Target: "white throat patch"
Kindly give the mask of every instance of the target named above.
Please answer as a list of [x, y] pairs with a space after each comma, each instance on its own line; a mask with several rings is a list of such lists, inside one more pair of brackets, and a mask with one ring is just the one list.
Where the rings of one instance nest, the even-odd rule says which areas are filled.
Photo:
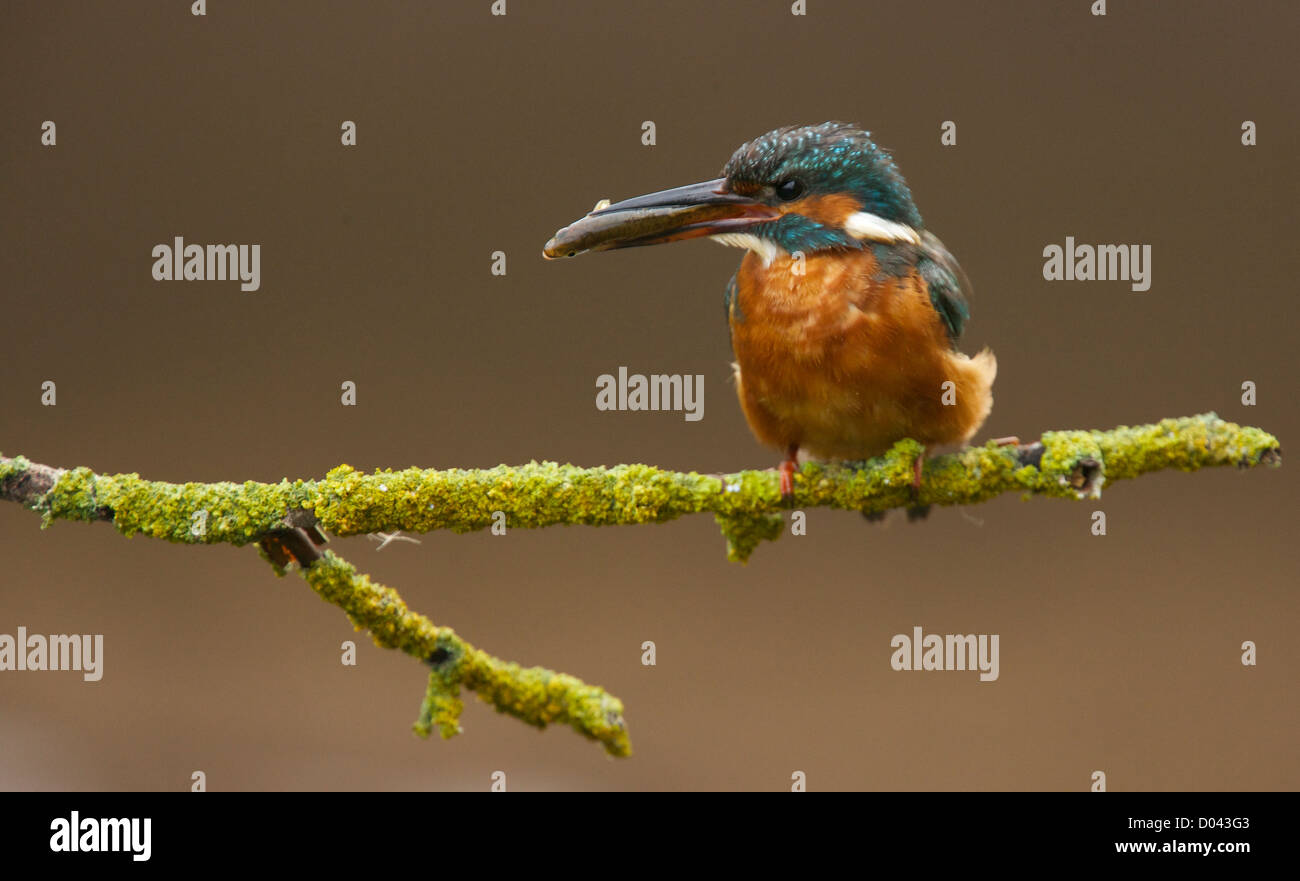
[[921, 243], [918, 233], [909, 226], [884, 219], [868, 212], [856, 212], [848, 217], [845, 222], [845, 231], [856, 238], [888, 243], [906, 242], [915, 245]]
[[765, 266], [769, 265], [781, 254], [785, 253], [783, 249], [774, 242], [748, 233], [724, 233], [709, 237], [714, 241], [727, 246], [745, 248], [755, 253], [762, 261]]

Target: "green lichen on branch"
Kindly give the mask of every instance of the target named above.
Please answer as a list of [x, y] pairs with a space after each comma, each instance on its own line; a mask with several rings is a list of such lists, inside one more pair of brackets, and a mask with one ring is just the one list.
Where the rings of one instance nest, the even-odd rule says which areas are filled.
[[[487, 527], [498, 510], [511, 528], [568, 524], [600, 525], [663, 522], [691, 513], [713, 512], [728, 542], [729, 557], [743, 562], [761, 541], [778, 537], [783, 504], [775, 471], [749, 471], [719, 476], [669, 472], [643, 465], [591, 468], [535, 462], [523, 466], [476, 470], [402, 470], [365, 474], [343, 465], [313, 487], [313, 498], [304, 503], [327, 530], [343, 535], [404, 529], [417, 532], [445, 529], [461, 532]], [[974, 447], [926, 461], [920, 490], [912, 488], [912, 464], [923, 448], [913, 440], [902, 440], [884, 456], [862, 463], [807, 463], [796, 473], [793, 503], [800, 508], [823, 507], [874, 512], [900, 507], [977, 504], [1008, 491], [1065, 498], [1098, 497], [1104, 484], [1167, 468], [1190, 470], [1211, 466], [1279, 463], [1278, 439], [1258, 429], [1238, 426], [1208, 414], [1104, 431], [1062, 431], [1045, 433], [1038, 445]]]
[[601, 744], [610, 755], [622, 757], [630, 754], [630, 745], [623, 717], [623, 703], [600, 688], [591, 686], [571, 676], [540, 667], [525, 668], [489, 655], [461, 639], [451, 628], [435, 626], [427, 617], [410, 611], [398, 593], [371, 580], [337, 555], [327, 552], [319, 559], [299, 569], [305, 580], [324, 599], [343, 609], [357, 630], [367, 630], [378, 646], [401, 650], [432, 667], [425, 699], [414, 729], [424, 737], [436, 726], [445, 739], [459, 732], [459, 719], [463, 704], [458, 695], [463, 686], [500, 711], [539, 728], [564, 723]]
[[174, 542], [245, 545], [256, 541], [282, 524], [286, 513], [310, 498], [311, 481], [283, 481], [277, 484], [216, 482], [178, 484], [140, 479], [138, 474], [99, 475], [84, 466], [65, 471], [35, 507], [43, 513], [45, 526], [58, 519], [90, 521], [111, 519], [118, 530], [128, 537], [141, 534]]
[[[672, 472], [645, 465], [585, 468], [548, 462], [467, 470], [404, 469], [364, 473], [343, 464], [321, 479], [259, 483], [170, 484], [143, 480], [134, 474], [105, 476], [80, 468], [61, 473], [51, 490], [29, 502], [47, 519], [111, 520], [126, 535], [140, 533], [179, 542], [248, 544], [281, 525], [286, 516], [315, 522], [337, 536], [385, 532], [472, 531], [490, 526], [499, 511], [509, 528], [657, 523], [696, 513], [713, 513], [727, 539], [729, 558], [744, 561], [761, 542], [780, 535], [779, 515], [785, 509], [775, 471], [747, 471], [726, 475]], [[1213, 413], [1106, 431], [1046, 432], [1037, 444], [1001, 446], [990, 443], [926, 461], [920, 489], [912, 488], [912, 465], [922, 448], [913, 440], [902, 440], [883, 456], [862, 463], [806, 463], [795, 475], [793, 505], [801, 508], [826, 507], [872, 513], [900, 507], [976, 504], [1006, 492], [1065, 498], [1096, 498], [1104, 485], [1160, 469], [1194, 470], [1208, 466], [1279, 464], [1279, 441], [1264, 431], [1223, 421]], [[22, 457], [0, 461], [0, 479], [25, 467]]]
[[511, 528], [530, 528], [561, 524], [609, 525], [662, 522], [700, 508], [701, 499], [717, 495], [722, 485], [717, 477], [671, 472], [645, 465], [588, 468], [545, 462], [467, 470], [408, 469], [365, 474], [346, 465], [333, 469], [315, 487], [309, 506], [323, 527], [339, 535], [362, 534], [401, 529], [418, 533], [442, 529], [465, 533], [491, 526], [495, 512], [502, 512]]

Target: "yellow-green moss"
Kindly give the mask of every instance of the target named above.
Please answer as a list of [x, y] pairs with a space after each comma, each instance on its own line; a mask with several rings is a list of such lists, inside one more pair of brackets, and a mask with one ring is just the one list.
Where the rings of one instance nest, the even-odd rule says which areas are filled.
[[413, 730], [426, 737], [435, 726], [445, 738], [460, 732], [459, 718], [463, 707], [458, 690], [465, 687], [501, 711], [539, 728], [560, 722], [601, 743], [612, 756], [630, 755], [630, 745], [622, 715], [622, 703], [599, 687], [591, 686], [571, 676], [540, 667], [523, 668], [485, 653], [460, 639], [450, 628], [438, 627], [426, 617], [410, 611], [395, 590], [375, 583], [332, 552], [326, 552], [323, 557], [301, 571], [308, 584], [324, 599], [342, 608], [358, 630], [367, 630], [377, 645], [402, 651], [429, 664], [432, 669], [425, 698]]
[[526, 465], [476, 469], [378, 471], [367, 475], [345, 465], [330, 471], [307, 503], [325, 529], [338, 534], [360, 534], [399, 529], [416, 532], [448, 529], [459, 533], [491, 526], [495, 512], [504, 513], [508, 527], [527, 528], [558, 524], [604, 525], [659, 522], [677, 517], [698, 505], [700, 496], [717, 492], [718, 478], [669, 472], [645, 465], [587, 468], [535, 461]]
[[227, 482], [174, 484], [140, 479], [139, 474], [97, 475], [87, 468], [81, 467], [66, 471], [45, 496], [46, 523], [58, 519], [91, 521], [103, 518], [102, 512], [107, 509], [116, 528], [128, 537], [139, 534], [175, 542], [244, 545], [255, 541], [280, 525], [286, 513], [309, 497], [310, 482], [302, 481], [265, 484], [250, 481], [240, 484]]
[[19, 455], [9, 459], [0, 459], [0, 485], [10, 479], [18, 476], [26, 472], [30, 466], [30, 462], [24, 457]]
[[[730, 559], [744, 561], [759, 543], [779, 536], [782, 505], [776, 471], [745, 471], [723, 477], [666, 471], [647, 465], [586, 468], [535, 461], [526, 465], [467, 470], [402, 469], [363, 473], [343, 464], [317, 482], [174, 484], [145, 481], [134, 475], [97, 476], [85, 467], [66, 472], [38, 507], [51, 519], [100, 519], [102, 509], [111, 509], [116, 526], [127, 535], [138, 533], [180, 542], [247, 544], [278, 526], [287, 510], [311, 509], [324, 529], [340, 536], [392, 531], [425, 532], [440, 529], [465, 532], [489, 527], [500, 511], [508, 528], [655, 523], [694, 513], [714, 513], [726, 539]], [[1006, 492], [1067, 498], [1097, 497], [1104, 486], [1157, 469], [1193, 470], [1205, 466], [1277, 464], [1278, 439], [1260, 430], [1228, 423], [1210, 414], [1106, 431], [1061, 431], [1044, 433], [1038, 464], [1021, 463], [1017, 447], [988, 444], [926, 461], [920, 490], [912, 488], [912, 466], [922, 447], [908, 438], [879, 458], [860, 463], [807, 463], [795, 474], [793, 505], [874, 512], [921, 505], [972, 505]], [[23, 459], [7, 463], [0, 478], [21, 472]], [[204, 530], [194, 529], [197, 511], [208, 512]]]

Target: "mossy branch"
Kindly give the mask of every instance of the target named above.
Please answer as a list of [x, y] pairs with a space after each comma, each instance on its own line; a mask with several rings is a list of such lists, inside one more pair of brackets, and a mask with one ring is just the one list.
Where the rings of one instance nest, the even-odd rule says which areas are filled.
[[[276, 483], [166, 483], [143, 480], [137, 474], [99, 475], [84, 467], [65, 471], [0, 456], [0, 497], [23, 502], [51, 520], [110, 520], [127, 536], [139, 533], [176, 542], [249, 544], [284, 526], [319, 527], [340, 536], [388, 532], [472, 531], [489, 527], [502, 516], [508, 528], [665, 522], [687, 514], [714, 513], [729, 540], [731, 559], [745, 560], [761, 538], [775, 538], [773, 527], [784, 508], [775, 471], [747, 471], [726, 475], [672, 472], [645, 465], [585, 468], [548, 462], [474, 470], [407, 469], [366, 474], [343, 464], [320, 479]], [[874, 513], [897, 507], [976, 504], [1007, 492], [1068, 498], [1099, 497], [1103, 485], [1158, 470], [1281, 463], [1278, 440], [1264, 431], [1223, 421], [1213, 413], [1106, 431], [1055, 431], [1030, 444], [999, 446], [992, 442], [926, 461], [920, 489], [912, 488], [912, 466], [922, 447], [912, 440], [901, 441], [886, 455], [863, 463], [805, 464], [795, 475], [794, 507], [825, 507]]]
[[460, 733], [459, 718], [463, 705], [458, 695], [461, 687], [477, 692], [480, 698], [504, 712], [542, 729], [553, 723], [567, 723], [584, 735], [600, 742], [611, 756], [626, 756], [631, 753], [620, 700], [569, 675], [538, 667], [527, 668], [495, 658], [462, 640], [451, 628], [435, 626], [427, 617], [410, 611], [396, 590], [374, 583], [337, 555], [328, 552], [299, 569], [306, 581], [324, 599], [342, 608], [358, 630], [368, 630], [377, 646], [400, 650], [424, 661], [431, 669], [425, 700], [413, 729], [426, 738], [435, 726], [445, 739]]
[[[862, 463], [806, 464], [796, 473], [793, 500], [782, 500], [775, 471], [747, 471], [726, 475], [671, 472], [645, 465], [587, 468], [545, 462], [478, 470], [409, 469], [365, 474], [343, 464], [320, 479], [276, 483], [167, 483], [143, 480], [137, 474], [99, 475], [85, 467], [62, 470], [0, 455], [0, 496], [42, 513], [44, 525], [56, 520], [110, 521], [125, 535], [143, 534], [176, 542], [248, 544], [292, 535], [317, 527], [342, 536], [385, 532], [474, 531], [504, 520], [510, 529], [567, 524], [606, 525], [663, 522], [692, 513], [713, 513], [727, 539], [729, 559], [745, 562], [760, 541], [779, 537], [785, 507], [825, 507], [875, 513], [898, 507], [976, 504], [1006, 492], [1077, 499], [1098, 497], [1104, 485], [1156, 470], [1281, 464], [1278, 439], [1260, 429], [1225, 422], [1212, 413], [1105, 431], [1056, 431], [1033, 443], [1000, 446], [992, 442], [926, 461], [920, 487], [913, 488], [913, 463], [922, 450], [916, 441], [902, 440], [884, 456]], [[480, 652], [451, 632], [408, 610], [395, 591], [372, 583], [335, 555], [309, 552], [309, 541], [285, 542], [302, 566], [303, 576], [322, 597], [344, 608], [356, 625], [370, 630], [378, 644], [406, 651], [434, 667], [417, 730], [425, 734], [436, 726], [446, 737], [458, 730], [459, 686], [471, 689], [500, 709], [537, 726], [566, 721], [617, 756], [629, 752], [618, 700], [571, 677], [539, 668], [523, 669]]]

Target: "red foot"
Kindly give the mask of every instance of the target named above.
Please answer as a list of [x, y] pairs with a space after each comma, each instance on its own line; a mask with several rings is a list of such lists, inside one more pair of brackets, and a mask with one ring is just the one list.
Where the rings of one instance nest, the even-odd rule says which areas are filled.
[[1016, 436], [1009, 436], [990, 439], [997, 446], [1001, 446], [1020, 445], [1020, 439]]
[[924, 450], [915, 460], [913, 466], [913, 473], [912, 488], [919, 491], [922, 481], [922, 471], [925, 455]]
[[798, 467], [797, 459], [798, 445], [793, 444], [788, 447], [786, 459], [779, 465], [780, 485], [780, 491], [783, 499], [790, 499], [793, 495], [793, 482], [794, 474]]

